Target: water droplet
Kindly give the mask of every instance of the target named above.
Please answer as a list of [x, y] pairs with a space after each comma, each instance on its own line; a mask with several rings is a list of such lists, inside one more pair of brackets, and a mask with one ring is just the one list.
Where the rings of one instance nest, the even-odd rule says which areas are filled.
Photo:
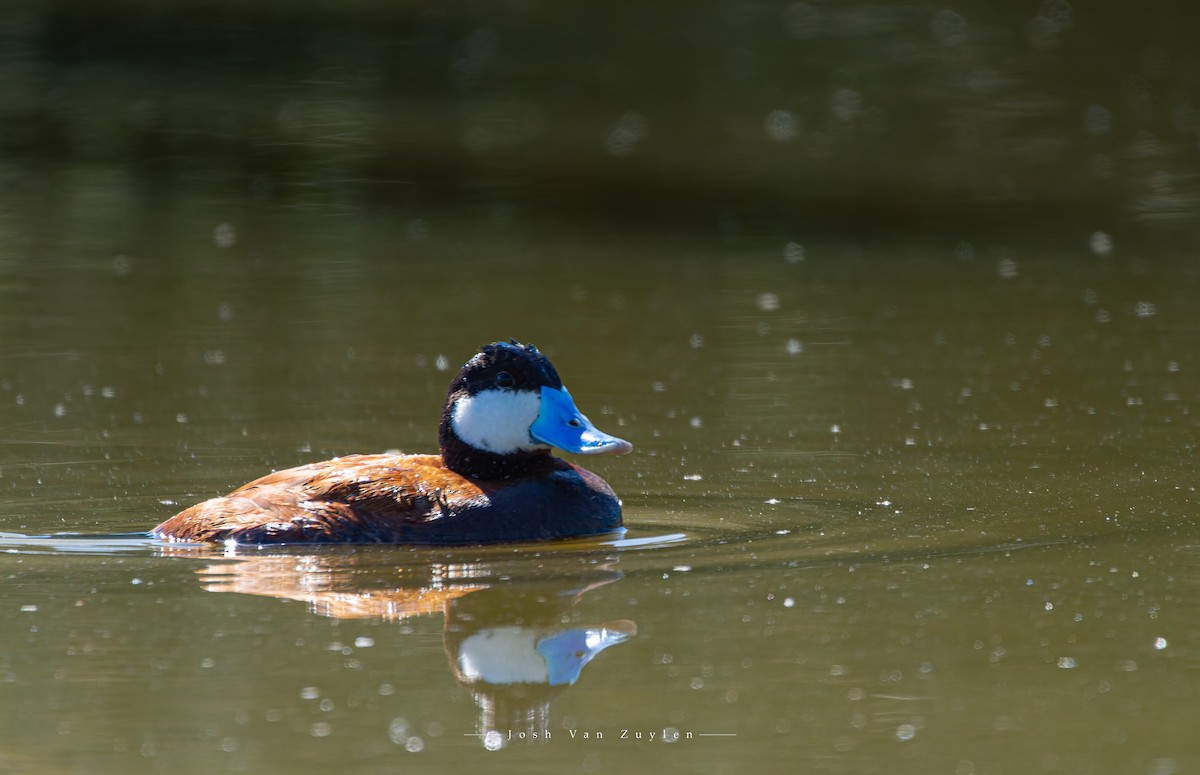
[[235, 228], [232, 224], [226, 223], [221, 223], [213, 230], [213, 240], [215, 245], [220, 248], [225, 249], [233, 247], [237, 242], [238, 236]]
[[405, 231], [408, 238], [411, 242], [419, 242], [427, 240], [431, 234], [431, 230], [429, 222], [424, 219], [417, 218], [408, 222], [405, 226]]
[[1154, 646], [1155, 650], [1163, 650], [1167, 648], [1168, 642], [1166, 638], [1161, 637], [1157, 637], [1154, 641]]
[[824, 22], [821, 12], [812, 4], [804, 2], [797, 2], [790, 5], [785, 9], [783, 17], [784, 24], [790, 34], [797, 39], [807, 40], [818, 36], [824, 27]]
[[834, 118], [844, 123], [853, 121], [863, 115], [863, 99], [861, 94], [853, 89], [845, 88], [839, 88], [832, 93], [830, 104], [830, 111]]
[[764, 128], [769, 139], [776, 142], [787, 142], [795, 139], [801, 134], [802, 128], [800, 120], [792, 112], [785, 110], [774, 110], [769, 113], [764, 120]]
[[1112, 253], [1113, 249], [1113, 241], [1110, 235], [1102, 231], [1096, 231], [1089, 237], [1089, 247], [1094, 254], [1098, 256], [1106, 256]]
[[1111, 111], [1100, 105], [1091, 105], [1085, 110], [1084, 117], [1084, 127], [1086, 132], [1091, 135], [1096, 136], [1106, 135], [1111, 131], [1112, 125], [1112, 116]]
[[803, 245], [793, 241], [785, 245], [783, 253], [785, 260], [789, 263], [798, 263], [804, 261], [806, 257], [806, 251]]
[[776, 294], [767, 292], [759, 294], [756, 300], [756, 303], [759, 309], [766, 312], [777, 311], [780, 307], [780, 297]]
[[624, 157], [633, 153], [641, 142], [648, 136], [650, 126], [649, 121], [643, 114], [631, 111], [623, 114], [607, 134], [604, 141], [605, 148], [610, 155], [618, 157]]
[[389, 737], [396, 745], [403, 745], [407, 740], [408, 723], [406, 719], [402, 717], [396, 717], [389, 723]]
[[967, 24], [965, 18], [957, 12], [948, 9], [944, 9], [935, 14], [931, 26], [933, 34], [938, 43], [945, 47], [954, 47], [964, 44], [967, 39]]
[[897, 739], [903, 741], [908, 741], [914, 738], [916, 734], [916, 729], [914, 725], [910, 724], [902, 724], [898, 726], [895, 734]]

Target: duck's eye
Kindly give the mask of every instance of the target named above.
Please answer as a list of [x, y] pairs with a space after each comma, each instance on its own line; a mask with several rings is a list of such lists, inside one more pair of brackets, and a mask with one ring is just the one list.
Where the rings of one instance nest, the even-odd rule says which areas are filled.
[[496, 375], [495, 380], [495, 384], [500, 388], [505, 389], [512, 388], [515, 384], [516, 380], [510, 373], [503, 371]]
[[573, 428], [578, 428], [582, 427], [582, 424], [578, 418], [572, 418], [568, 423], [569, 426]]

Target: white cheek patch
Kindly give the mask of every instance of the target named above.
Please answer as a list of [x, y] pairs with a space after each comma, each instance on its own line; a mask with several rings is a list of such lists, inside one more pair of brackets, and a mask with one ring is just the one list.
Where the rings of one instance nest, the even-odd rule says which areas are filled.
[[483, 681], [494, 684], [507, 685], [522, 683], [533, 683], [544, 684], [548, 682], [548, 671], [545, 660], [536, 650], [536, 637], [532, 630], [514, 626], [506, 626], [482, 630], [465, 639], [459, 648], [458, 655], [459, 669], [465, 677], [472, 681]]
[[541, 400], [539, 393], [527, 391], [485, 390], [473, 396], [465, 396], [456, 402], [451, 419], [453, 430], [461, 440], [477, 449], [499, 454], [543, 449], [547, 446], [535, 441], [530, 434], [530, 427], [538, 417]]

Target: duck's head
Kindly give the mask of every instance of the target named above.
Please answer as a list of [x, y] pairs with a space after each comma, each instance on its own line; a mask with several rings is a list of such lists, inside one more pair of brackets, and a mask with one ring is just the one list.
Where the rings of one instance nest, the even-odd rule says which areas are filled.
[[555, 448], [577, 454], [624, 454], [632, 450], [631, 443], [600, 431], [580, 412], [549, 360], [532, 345], [523, 345], [514, 341], [489, 344], [466, 363], [450, 385], [439, 432], [442, 453], [448, 467], [470, 478], [497, 479], [509, 478], [536, 467]]
[[629, 620], [614, 620], [597, 625], [547, 632], [531, 627], [512, 625], [482, 628], [472, 633], [458, 644], [454, 667], [459, 681], [469, 684], [486, 684], [495, 687], [523, 684], [541, 684], [549, 686], [569, 686], [575, 684], [585, 666], [603, 650], [628, 640], [637, 634], [637, 624]]

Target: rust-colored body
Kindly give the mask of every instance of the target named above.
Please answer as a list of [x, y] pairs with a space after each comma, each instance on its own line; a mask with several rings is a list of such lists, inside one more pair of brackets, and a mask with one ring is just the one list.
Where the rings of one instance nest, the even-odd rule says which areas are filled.
[[620, 505], [609, 486], [594, 474], [550, 455], [536, 471], [505, 481], [472, 480], [446, 467], [439, 455], [372, 454], [354, 455], [275, 472], [240, 487], [229, 494], [194, 505], [155, 527], [152, 534], [172, 541], [213, 542], [232, 540], [242, 543], [372, 543], [461, 544], [498, 541], [535, 540], [609, 532], [621, 526]]

